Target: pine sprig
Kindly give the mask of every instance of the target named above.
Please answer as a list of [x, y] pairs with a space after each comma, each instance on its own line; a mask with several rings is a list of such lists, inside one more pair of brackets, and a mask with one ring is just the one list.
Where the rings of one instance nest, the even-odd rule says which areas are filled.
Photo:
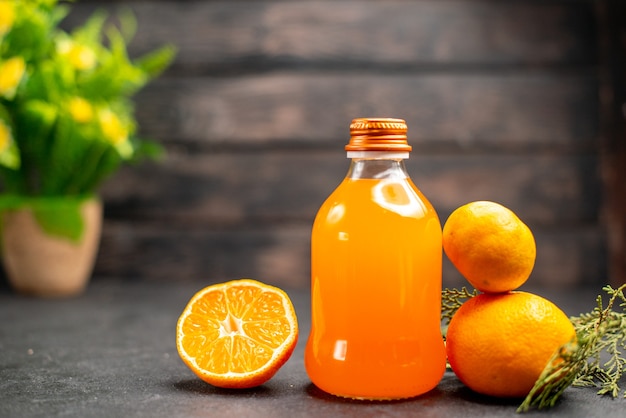
[[478, 295], [479, 292], [475, 289], [471, 292], [465, 287], [460, 288], [462, 289], [448, 288], [444, 288], [442, 291], [442, 299], [441, 318], [446, 326], [449, 324], [454, 314], [466, 300]]
[[[577, 340], [564, 345], [554, 355], [517, 411], [525, 412], [533, 408], [541, 409], [554, 406], [566, 388], [572, 385], [599, 387], [598, 395], [609, 394], [616, 398], [620, 392], [619, 382], [626, 370], [626, 359], [622, 357], [621, 349], [626, 349], [626, 299], [624, 292], [626, 285], [622, 285], [617, 290], [608, 285], [602, 289], [609, 295], [607, 306], [603, 305], [602, 294], [596, 298], [597, 305], [592, 312], [570, 318], [576, 329]], [[605, 362], [600, 358], [603, 353], [608, 354], [609, 360]], [[619, 302], [620, 311], [613, 310], [615, 303]]]
[[[602, 322], [594, 328], [593, 315], [582, 315], [571, 319], [577, 329], [594, 330], [603, 337], [597, 340], [589, 361], [584, 366], [582, 371], [572, 384], [578, 386], [593, 386], [600, 387], [598, 395], [610, 394], [613, 398], [620, 394], [619, 381], [624, 374], [626, 366], [626, 358], [622, 357], [622, 349], [626, 349], [626, 299], [623, 292], [626, 287], [626, 284], [615, 290], [610, 287], [603, 288], [611, 297], [602, 317]], [[622, 301], [619, 305], [621, 312], [612, 311], [612, 307], [617, 300]], [[601, 353], [606, 353], [610, 358], [602, 365]], [[599, 297], [598, 302], [601, 309], [601, 301]], [[626, 397], [626, 390], [623, 396]]]

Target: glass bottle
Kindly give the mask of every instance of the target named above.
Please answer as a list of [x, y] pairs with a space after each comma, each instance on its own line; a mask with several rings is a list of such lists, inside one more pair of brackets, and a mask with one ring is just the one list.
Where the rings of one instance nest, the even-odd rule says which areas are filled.
[[323, 391], [346, 398], [381, 400], [414, 397], [433, 389], [441, 379], [445, 370], [445, 351], [440, 328], [441, 278], [442, 261], [441, 224], [433, 207], [413, 183], [406, 171], [404, 162], [411, 150], [406, 137], [407, 127], [404, 120], [384, 118], [353, 119], [350, 128], [351, 138], [346, 148], [351, 164], [346, 177], [319, 209], [312, 228], [311, 257], [312, 327], [305, 350], [305, 367], [312, 382]]

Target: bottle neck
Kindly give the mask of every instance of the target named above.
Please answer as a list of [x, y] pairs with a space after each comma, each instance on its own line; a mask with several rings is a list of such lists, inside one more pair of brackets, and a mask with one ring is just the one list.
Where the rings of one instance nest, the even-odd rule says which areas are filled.
[[405, 179], [409, 177], [404, 164], [404, 157], [399, 157], [388, 152], [386, 156], [381, 155], [365, 157], [352, 158], [347, 178], [354, 179]]

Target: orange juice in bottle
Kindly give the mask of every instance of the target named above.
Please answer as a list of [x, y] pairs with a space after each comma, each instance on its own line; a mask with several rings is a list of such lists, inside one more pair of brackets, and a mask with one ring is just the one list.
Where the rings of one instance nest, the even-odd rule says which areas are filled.
[[411, 150], [406, 138], [407, 127], [403, 120], [383, 118], [354, 119], [350, 127], [351, 139], [346, 147], [351, 163], [347, 176], [323, 204], [316, 216], [312, 231], [311, 256], [312, 327], [305, 350], [305, 367], [312, 382], [323, 391], [342, 397], [377, 400], [399, 399], [417, 396], [435, 388], [445, 372], [445, 352], [440, 327], [442, 249], [440, 220], [432, 206], [410, 179], [403, 162]]

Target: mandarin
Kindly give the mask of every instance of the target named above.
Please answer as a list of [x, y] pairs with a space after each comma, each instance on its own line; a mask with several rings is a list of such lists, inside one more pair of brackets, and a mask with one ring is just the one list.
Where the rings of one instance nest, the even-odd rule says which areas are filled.
[[475, 201], [457, 208], [448, 218], [443, 227], [443, 248], [448, 258], [463, 276], [478, 290], [488, 293], [505, 292], [519, 288], [529, 277], [534, 266], [536, 255], [536, 246], [532, 231], [511, 210], [497, 203], [488, 201]]
[[466, 386], [478, 393], [498, 397], [523, 397], [527, 395], [557, 349], [576, 336], [574, 326], [563, 311], [550, 301], [537, 295], [524, 292], [508, 292], [496, 294], [480, 294], [468, 300], [459, 308], [450, 321], [446, 337], [446, 350], [449, 362], [455, 374]]
[[177, 323], [176, 339], [177, 349], [182, 360], [199, 378], [212, 385], [224, 388], [249, 388], [263, 384], [272, 377], [290, 357], [296, 345], [298, 337], [298, 325], [295, 311], [287, 294], [281, 289], [250, 279], [242, 279], [209, 286], [199, 291], [193, 296], [180, 316]]

